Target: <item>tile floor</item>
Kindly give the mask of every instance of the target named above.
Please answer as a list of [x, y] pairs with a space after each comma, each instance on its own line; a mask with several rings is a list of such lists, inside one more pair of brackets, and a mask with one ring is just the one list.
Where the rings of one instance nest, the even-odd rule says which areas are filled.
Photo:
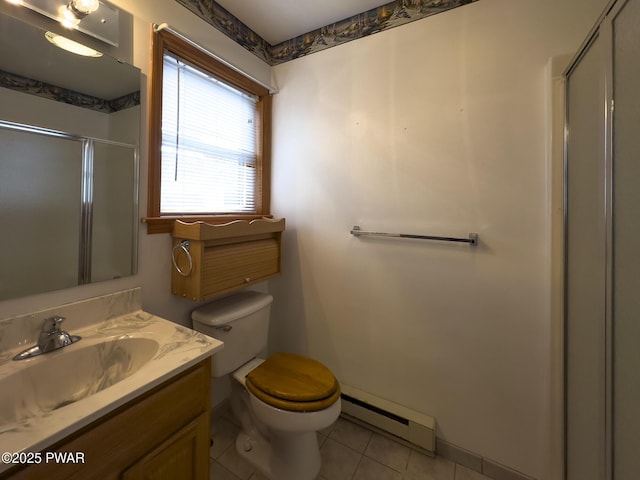
[[[340, 417], [333, 425], [318, 434], [322, 461], [322, 466], [318, 480], [491, 480], [485, 476], [441, 457], [431, 457]], [[266, 480], [264, 476], [257, 472], [236, 453], [235, 440], [239, 427], [229, 415], [225, 414], [214, 420], [212, 424], [212, 434], [213, 444], [210, 450], [212, 480]]]

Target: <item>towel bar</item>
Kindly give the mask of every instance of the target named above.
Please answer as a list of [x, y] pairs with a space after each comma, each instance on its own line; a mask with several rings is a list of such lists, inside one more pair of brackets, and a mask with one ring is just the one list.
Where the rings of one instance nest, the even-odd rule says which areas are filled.
[[374, 232], [362, 231], [358, 225], [355, 225], [349, 233], [357, 237], [362, 236], [377, 236], [401, 238], [405, 238], [425, 240], [446, 241], [450, 242], [467, 243], [473, 246], [477, 246], [479, 237], [477, 233], [469, 233], [468, 238], [445, 237], [441, 236], [432, 236], [396, 233]]

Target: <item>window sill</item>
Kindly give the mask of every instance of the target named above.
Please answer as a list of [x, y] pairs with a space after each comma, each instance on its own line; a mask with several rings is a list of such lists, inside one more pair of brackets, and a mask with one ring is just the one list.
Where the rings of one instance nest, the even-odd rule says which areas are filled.
[[147, 225], [147, 234], [170, 233], [172, 232], [174, 221], [179, 220], [186, 222], [193, 222], [202, 221], [210, 224], [217, 225], [239, 220], [244, 220], [249, 221], [262, 218], [274, 218], [270, 215], [250, 214], [252, 215], [231, 214], [227, 215], [182, 215], [155, 217], [143, 217], [141, 221]]

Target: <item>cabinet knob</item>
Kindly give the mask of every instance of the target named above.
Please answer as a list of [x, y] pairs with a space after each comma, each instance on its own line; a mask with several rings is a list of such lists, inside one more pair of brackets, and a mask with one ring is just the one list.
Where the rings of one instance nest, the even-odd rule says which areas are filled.
[[249, 277], [247, 277], [244, 279], [245, 283], [249, 283], [251, 280], [251, 278]]

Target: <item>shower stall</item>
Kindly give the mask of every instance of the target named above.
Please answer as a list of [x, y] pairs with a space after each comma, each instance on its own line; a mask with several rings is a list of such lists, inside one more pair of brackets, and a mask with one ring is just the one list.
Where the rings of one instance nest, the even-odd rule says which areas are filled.
[[565, 447], [567, 480], [628, 480], [640, 478], [640, 93], [640, 0], [617, 0], [610, 3], [566, 72], [565, 163]]
[[0, 277], [0, 300], [56, 290], [131, 275], [137, 268], [137, 230], [138, 164], [136, 146], [104, 139], [80, 136], [58, 131], [0, 120], [0, 221], [4, 234], [0, 239], [1, 264]]

